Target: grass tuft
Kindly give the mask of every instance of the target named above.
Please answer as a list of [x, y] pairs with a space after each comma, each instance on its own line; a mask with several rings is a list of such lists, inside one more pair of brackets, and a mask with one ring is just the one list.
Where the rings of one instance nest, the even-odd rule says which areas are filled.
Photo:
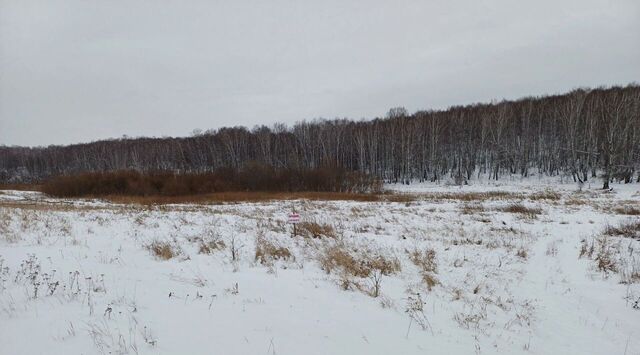
[[146, 247], [155, 257], [164, 260], [168, 260], [173, 258], [181, 254], [181, 250], [178, 246], [166, 241], [154, 241]]
[[608, 225], [603, 232], [604, 235], [611, 236], [621, 236], [629, 238], [640, 239], [640, 221], [632, 221], [630, 222], [625, 222], [618, 224], [620, 225], [614, 226]]
[[299, 234], [304, 237], [311, 238], [326, 238], [324, 237], [335, 239], [336, 235], [335, 231], [332, 225], [326, 224], [320, 224], [316, 222], [302, 222], [297, 225], [297, 229]]

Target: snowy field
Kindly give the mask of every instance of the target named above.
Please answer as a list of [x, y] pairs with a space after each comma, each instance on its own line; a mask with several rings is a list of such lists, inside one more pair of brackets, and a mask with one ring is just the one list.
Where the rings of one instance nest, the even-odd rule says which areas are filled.
[[[640, 354], [640, 195], [637, 184], [615, 185], [610, 193], [595, 189], [599, 186], [554, 185], [534, 179], [459, 187], [427, 184], [389, 187], [407, 198], [396, 198], [394, 202], [298, 201], [205, 205], [180, 205], [149, 207], [98, 202], [48, 199], [37, 193], [0, 190], [0, 354], [496, 354]], [[302, 220], [295, 237], [286, 217], [295, 208]]]

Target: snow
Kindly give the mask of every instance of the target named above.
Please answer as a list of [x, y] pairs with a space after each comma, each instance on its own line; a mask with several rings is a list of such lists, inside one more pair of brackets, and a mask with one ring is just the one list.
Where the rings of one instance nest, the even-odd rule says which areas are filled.
[[[404, 202], [290, 201], [206, 205], [133, 206], [86, 200], [56, 200], [35, 193], [4, 191], [0, 195], [0, 354], [214, 354], [423, 354], [428, 353], [479, 354], [640, 354], [640, 311], [632, 306], [640, 296], [639, 283], [623, 284], [620, 274], [599, 272], [593, 259], [579, 256], [582, 240], [597, 237], [606, 226], [639, 218], [611, 212], [615, 206], [640, 206], [638, 184], [613, 184], [613, 191], [606, 193], [586, 185], [580, 193], [576, 185], [533, 179], [501, 182], [479, 181], [461, 187], [442, 184], [393, 185], [388, 189], [415, 194], [417, 200]], [[339, 240], [360, 250], [371, 248], [399, 260], [403, 271], [382, 278], [381, 297], [373, 298], [364, 290], [340, 288], [340, 275], [323, 271], [317, 258], [325, 246], [338, 242], [331, 238], [316, 239], [291, 236], [291, 226], [285, 222], [294, 207], [304, 221], [332, 224]], [[406, 251], [427, 248], [436, 250], [438, 284], [429, 290]], [[263, 266], [254, 259], [257, 236], [290, 250], [295, 259], [273, 261]], [[514, 192], [512, 196], [473, 201], [434, 198], [434, 193], [460, 193], [490, 191]], [[632, 238], [613, 238], [627, 253], [628, 268], [640, 261], [640, 241]], [[160, 260], [146, 247], [155, 241], [167, 242], [181, 252], [170, 260]], [[429, 325], [423, 329], [410, 315], [408, 303], [418, 292], [425, 305], [422, 313]], [[224, 242], [225, 247], [210, 254], [198, 254], [198, 237], [215, 236]], [[516, 203], [543, 211], [532, 217], [503, 211], [503, 207]], [[551, 189], [562, 194], [560, 200], [532, 200], [530, 194]], [[231, 261], [232, 239], [240, 256]], [[478, 210], [463, 214], [464, 206], [475, 206]], [[40, 265], [37, 275], [27, 267]], [[368, 287], [370, 279], [355, 280]], [[520, 250], [526, 251], [526, 258], [517, 255]], [[37, 296], [33, 289], [39, 281]]]

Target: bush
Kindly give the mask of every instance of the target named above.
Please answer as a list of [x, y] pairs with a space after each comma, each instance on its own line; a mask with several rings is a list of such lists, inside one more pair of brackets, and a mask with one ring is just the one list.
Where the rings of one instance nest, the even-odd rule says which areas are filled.
[[357, 193], [380, 193], [382, 184], [376, 178], [357, 172], [349, 172], [342, 168], [324, 167], [313, 169], [276, 169], [272, 167], [255, 163], [248, 163], [244, 168], [237, 170], [225, 168], [207, 173], [176, 173], [163, 171], [157, 172], [120, 171], [85, 173], [55, 177], [45, 182], [41, 188], [42, 192], [58, 197], [106, 196], [113, 195], [136, 196], [183, 196], [222, 192], [254, 191], [271, 192], [299, 192], [303, 191]]

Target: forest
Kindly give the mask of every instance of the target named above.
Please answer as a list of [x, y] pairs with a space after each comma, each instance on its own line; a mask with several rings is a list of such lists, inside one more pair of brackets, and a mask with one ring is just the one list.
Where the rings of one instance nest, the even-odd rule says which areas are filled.
[[227, 169], [240, 171], [252, 163], [278, 170], [289, 169], [304, 171], [328, 166], [368, 175], [386, 182], [403, 183], [449, 179], [461, 184], [478, 175], [495, 179], [514, 174], [525, 177], [537, 174], [552, 176], [562, 175], [578, 183], [599, 179], [607, 189], [610, 181], [640, 182], [640, 87], [637, 83], [624, 86], [604, 87], [592, 89], [580, 88], [564, 94], [452, 107], [445, 110], [431, 110], [409, 113], [403, 108], [392, 108], [385, 117], [368, 120], [332, 119], [317, 119], [299, 122], [290, 127], [284, 124], [276, 124], [271, 127], [262, 125], [249, 129], [245, 127], [229, 127], [195, 132], [191, 137], [133, 138], [111, 139], [82, 144], [41, 147], [0, 146], [0, 183], [39, 183], [53, 177], [90, 173], [122, 171], [151, 172], [170, 172], [174, 174], [205, 174]]

